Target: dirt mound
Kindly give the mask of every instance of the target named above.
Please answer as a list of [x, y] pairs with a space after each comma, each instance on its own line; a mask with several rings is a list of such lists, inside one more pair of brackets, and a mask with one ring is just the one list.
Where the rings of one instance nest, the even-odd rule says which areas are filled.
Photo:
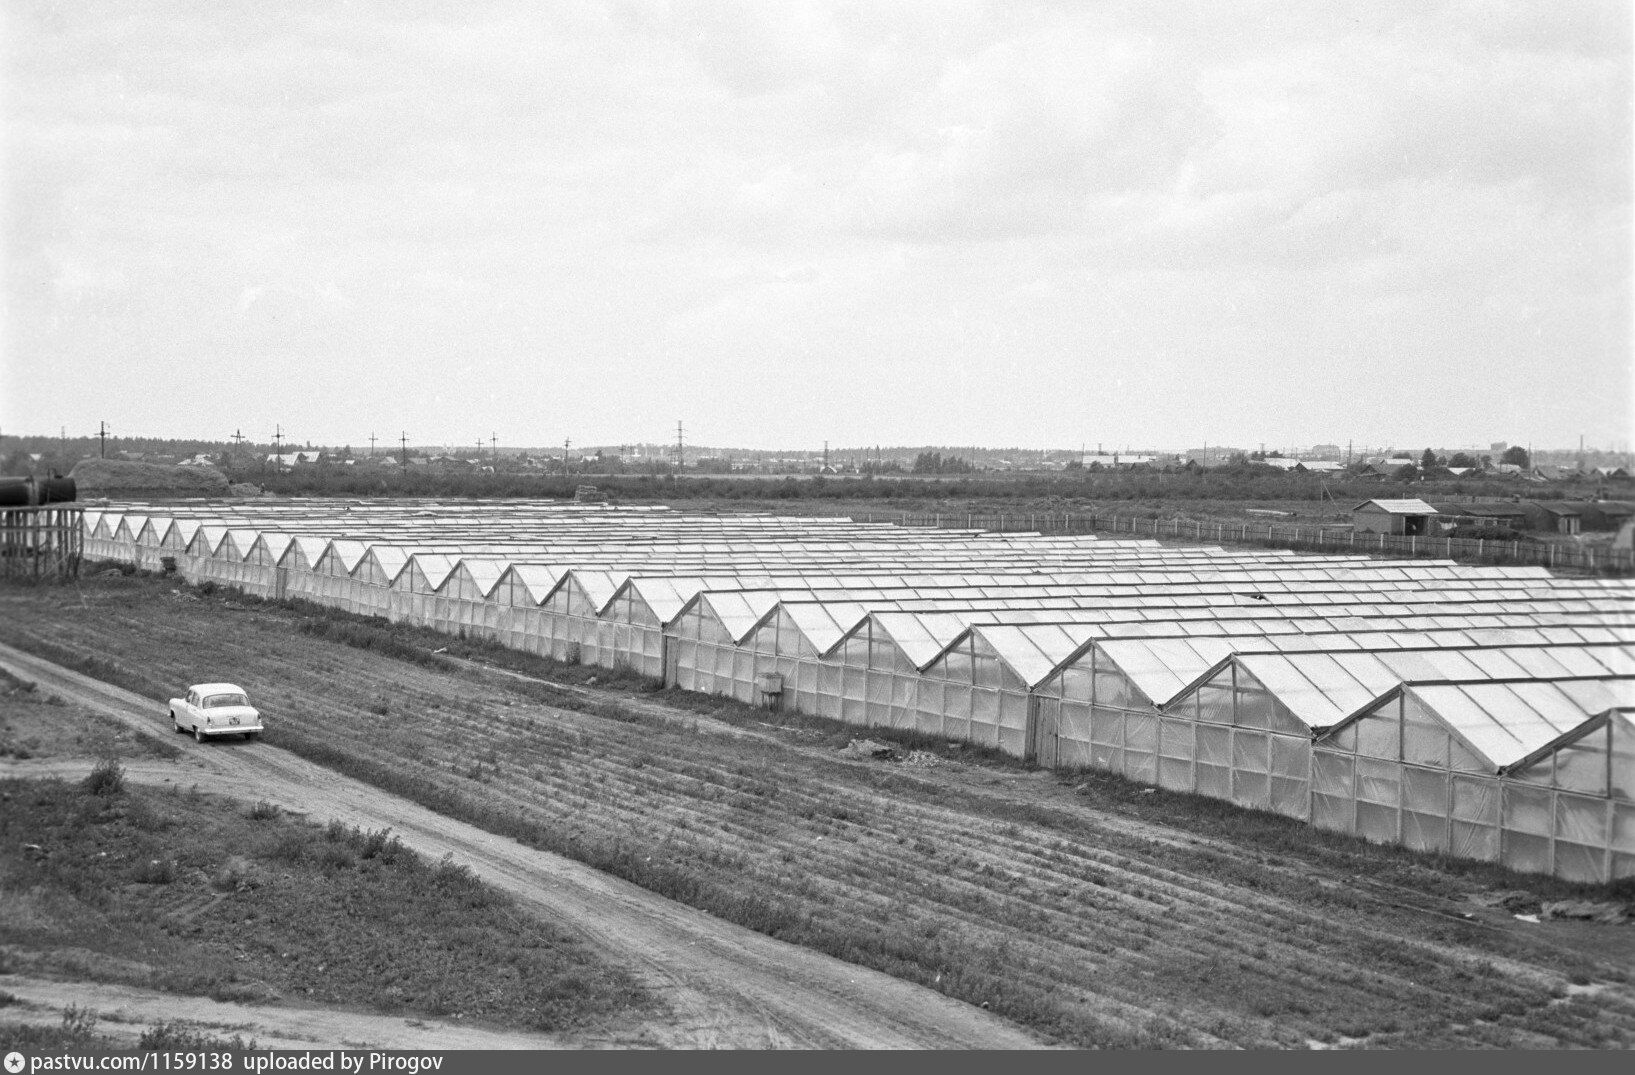
[[80, 461], [69, 475], [75, 480], [80, 498], [107, 497], [118, 499], [131, 498], [151, 499], [156, 498], [221, 496], [228, 493], [228, 481], [220, 471], [210, 466], [178, 466], [137, 462], [96, 459]]

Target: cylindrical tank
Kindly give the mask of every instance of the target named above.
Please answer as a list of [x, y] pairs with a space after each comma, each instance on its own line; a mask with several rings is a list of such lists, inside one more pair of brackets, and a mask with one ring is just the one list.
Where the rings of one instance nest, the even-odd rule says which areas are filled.
[[52, 477], [44, 479], [40, 479], [35, 482], [36, 500], [37, 504], [66, 503], [77, 500], [77, 487], [74, 479], [70, 477]]
[[0, 507], [21, 507], [73, 502], [77, 499], [77, 487], [74, 478], [53, 476], [49, 478], [17, 477], [0, 477]]

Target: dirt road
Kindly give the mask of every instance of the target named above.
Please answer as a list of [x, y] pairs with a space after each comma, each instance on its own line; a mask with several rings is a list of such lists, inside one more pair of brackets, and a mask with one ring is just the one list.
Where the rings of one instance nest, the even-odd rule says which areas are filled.
[[[625, 965], [670, 1006], [674, 1019], [633, 1029], [627, 1038], [565, 1042], [570, 1046], [633, 1045], [692, 1048], [1037, 1048], [1036, 1038], [995, 1016], [932, 991], [737, 927], [561, 857], [527, 847], [439, 815], [262, 743], [194, 743], [174, 737], [184, 752], [177, 762], [147, 761], [127, 767], [127, 779], [148, 783], [173, 783], [246, 799], [264, 799], [312, 817], [372, 829], [390, 828], [405, 844], [434, 859], [446, 854], [544, 916], [580, 934], [607, 958]], [[167, 737], [170, 725], [151, 700], [0, 645], [0, 667], [65, 699], [146, 733]], [[63, 763], [13, 761], [0, 766], [0, 774], [19, 776], [65, 770]], [[366, 1016], [347, 1039], [377, 1041], [386, 1020]], [[3, 984], [26, 1000], [37, 994], [48, 1002], [54, 991], [19, 980]], [[259, 1009], [254, 1020], [272, 1038], [274, 1009]], [[538, 1035], [516, 1035], [508, 1039], [517, 1047], [538, 1047]], [[406, 1045], [420, 1032], [400, 1028]]]

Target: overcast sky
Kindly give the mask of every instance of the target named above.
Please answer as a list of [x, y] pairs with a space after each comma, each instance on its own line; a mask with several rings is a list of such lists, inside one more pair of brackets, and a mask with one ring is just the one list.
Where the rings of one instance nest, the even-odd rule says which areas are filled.
[[411, 443], [589, 444], [672, 440], [679, 419], [690, 443], [765, 448], [885, 443], [1045, 447], [1384, 444], [1626, 447], [1635, 434], [1631, 311], [1632, 29], [1628, 2], [1295, 2], [695, 3], [631, 2], [65, 3], [4, 0], [4, 308], [0, 432], [188, 436], [246, 436], [360, 446], [408, 433]]

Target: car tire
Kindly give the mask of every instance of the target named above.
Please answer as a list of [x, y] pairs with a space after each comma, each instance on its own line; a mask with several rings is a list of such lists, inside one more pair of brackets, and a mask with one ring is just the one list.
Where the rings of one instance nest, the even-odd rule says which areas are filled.
[[204, 737], [200, 728], [200, 727], [195, 724], [193, 728], [193, 734], [196, 742], [203, 743], [204, 741]]
[[258, 737], [258, 732], [246, 732], [243, 737], [245, 741], [255, 741]]
[[184, 730], [177, 719], [173, 711], [170, 714], [173, 724], [173, 731], [177, 733], [183, 732]]

